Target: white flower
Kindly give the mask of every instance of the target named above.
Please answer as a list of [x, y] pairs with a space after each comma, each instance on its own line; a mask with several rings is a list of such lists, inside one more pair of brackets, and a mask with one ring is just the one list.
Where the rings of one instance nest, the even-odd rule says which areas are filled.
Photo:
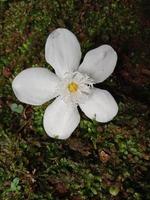
[[56, 137], [60, 139], [67, 139], [79, 124], [80, 116], [76, 106], [79, 106], [86, 116], [99, 122], [109, 122], [117, 114], [118, 108], [116, 102], [112, 96], [108, 91], [93, 87], [93, 83], [98, 83], [104, 81], [114, 70], [117, 59], [117, 55], [113, 48], [108, 45], [103, 45], [88, 52], [80, 66], [81, 52], [80, 45], [75, 35], [67, 29], [62, 28], [58, 28], [50, 34], [46, 42], [45, 51], [45, 56], [48, 63], [54, 68], [56, 75], [47, 69], [38, 67], [36, 68], [30, 68], [26, 69], [17, 75], [17, 77], [13, 80], [12, 87], [17, 98], [22, 102], [32, 105], [41, 105], [50, 100], [57, 97], [52, 104], [48, 106], [45, 112], [43, 122], [44, 120], [44, 129], [50, 137]]

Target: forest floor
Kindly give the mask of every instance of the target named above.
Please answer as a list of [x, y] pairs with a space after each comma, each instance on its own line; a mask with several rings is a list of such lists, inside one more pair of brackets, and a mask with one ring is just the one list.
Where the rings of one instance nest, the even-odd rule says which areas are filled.
[[[149, 57], [150, 21], [150, 9], [148, 0], [83, 0], [79, 1], [73, 0], [0, 0], [1, 33], [0, 38], [0, 52], [1, 56], [0, 65], [0, 118], [1, 122], [0, 129], [0, 200], [7, 200], [107, 200], [146, 200], [150, 199], [150, 161], [149, 153], [150, 147], [150, 111], [148, 105], [150, 101], [150, 68], [148, 68], [150, 61]], [[43, 114], [47, 105], [37, 107], [24, 104], [18, 101], [14, 95], [12, 90], [11, 83], [15, 76], [25, 68], [34, 67], [44, 67], [52, 69], [45, 61], [44, 52], [45, 41], [50, 32], [59, 27], [65, 27], [73, 32], [78, 38], [80, 42], [83, 54], [82, 59], [86, 52], [103, 44], [109, 44], [115, 49], [118, 55], [118, 62], [114, 73], [104, 82], [96, 86], [110, 91], [116, 100], [119, 106], [119, 111], [117, 116], [109, 123], [103, 124], [87, 119], [85, 115], [81, 112], [81, 120], [80, 124], [70, 138], [64, 141], [49, 138], [43, 129], [42, 120]]]

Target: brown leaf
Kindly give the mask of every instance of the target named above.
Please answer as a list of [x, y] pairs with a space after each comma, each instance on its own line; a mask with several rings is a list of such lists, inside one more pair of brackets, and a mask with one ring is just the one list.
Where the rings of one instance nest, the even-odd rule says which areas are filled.
[[68, 144], [71, 150], [80, 152], [83, 156], [88, 156], [92, 153], [90, 151], [91, 149], [89, 145], [89, 144], [84, 143], [84, 142], [79, 139], [75, 138], [71, 138], [68, 140]]
[[108, 162], [110, 158], [110, 155], [105, 152], [106, 151], [101, 151], [100, 153], [99, 151], [99, 156], [100, 160], [104, 163]]
[[3, 69], [3, 76], [7, 78], [9, 78], [11, 75], [12, 74], [10, 68], [6, 67]]
[[82, 200], [84, 199], [78, 196], [74, 196], [70, 199], [75, 200]]
[[60, 194], [65, 194], [69, 191], [68, 190], [63, 182], [59, 182], [55, 184], [55, 188], [56, 192], [58, 192]]

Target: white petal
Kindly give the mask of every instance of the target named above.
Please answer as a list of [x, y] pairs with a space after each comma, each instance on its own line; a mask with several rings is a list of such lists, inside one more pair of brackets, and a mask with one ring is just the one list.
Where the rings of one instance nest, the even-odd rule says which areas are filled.
[[81, 57], [81, 50], [80, 45], [76, 37], [73, 33], [66, 29], [62, 28], [58, 28], [51, 33], [47, 39], [45, 49], [45, 57], [47, 62], [54, 68], [57, 75], [61, 77], [67, 72], [71, 72], [77, 70], [78, 66], [79, 68], [79, 64]]
[[116, 102], [113, 97], [108, 91], [96, 88], [91, 89], [93, 90], [91, 95], [87, 101], [83, 104], [81, 104], [79, 105], [84, 113], [85, 113], [85, 115], [91, 119], [94, 119], [99, 122], [107, 122], [113, 119], [115, 115], [116, 115], [118, 111], [118, 107]]
[[58, 97], [52, 104], [48, 106], [45, 112], [44, 117], [44, 128], [48, 135], [53, 138], [63, 139], [67, 139], [72, 133], [78, 125], [80, 120], [80, 116], [78, 111], [76, 107], [74, 107], [70, 104], [67, 104], [63, 102], [63, 100]]
[[107, 45], [103, 45], [99, 47], [90, 51], [86, 54], [84, 59], [82, 63], [79, 68], [79, 71], [87, 74], [96, 81], [96, 83], [104, 81], [105, 79], [111, 75], [114, 70], [117, 60], [117, 55], [113, 48], [111, 46]]
[[56, 88], [59, 81], [59, 80], [54, 73], [50, 72], [48, 69], [38, 67], [40, 68], [29, 68], [24, 70], [16, 76], [12, 83], [12, 87], [15, 94], [18, 99], [22, 102], [32, 105], [40, 105], [53, 98], [57, 96], [56, 92]]

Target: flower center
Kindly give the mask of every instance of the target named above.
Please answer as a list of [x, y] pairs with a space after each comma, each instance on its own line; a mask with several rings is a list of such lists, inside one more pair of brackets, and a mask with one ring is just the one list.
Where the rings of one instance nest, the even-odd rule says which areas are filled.
[[78, 84], [74, 82], [72, 82], [68, 84], [68, 90], [72, 93], [76, 92], [78, 89]]
[[61, 97], [64, 102], [68, 103], [72, 103], [73, 105], [77, 105], [77, 104], [85, 102], [88, 97], [92, 91], [91, 89], [92, 89], [94, 82], [94, 80], [90, 78], [87, 74], [84, 74], [80, 72], [76, 71], [77, 72], [70, 72], [72, 73], [67, 72], [64, 77], [65, 78], [61, 79], [57, 87], [57, 92]]

